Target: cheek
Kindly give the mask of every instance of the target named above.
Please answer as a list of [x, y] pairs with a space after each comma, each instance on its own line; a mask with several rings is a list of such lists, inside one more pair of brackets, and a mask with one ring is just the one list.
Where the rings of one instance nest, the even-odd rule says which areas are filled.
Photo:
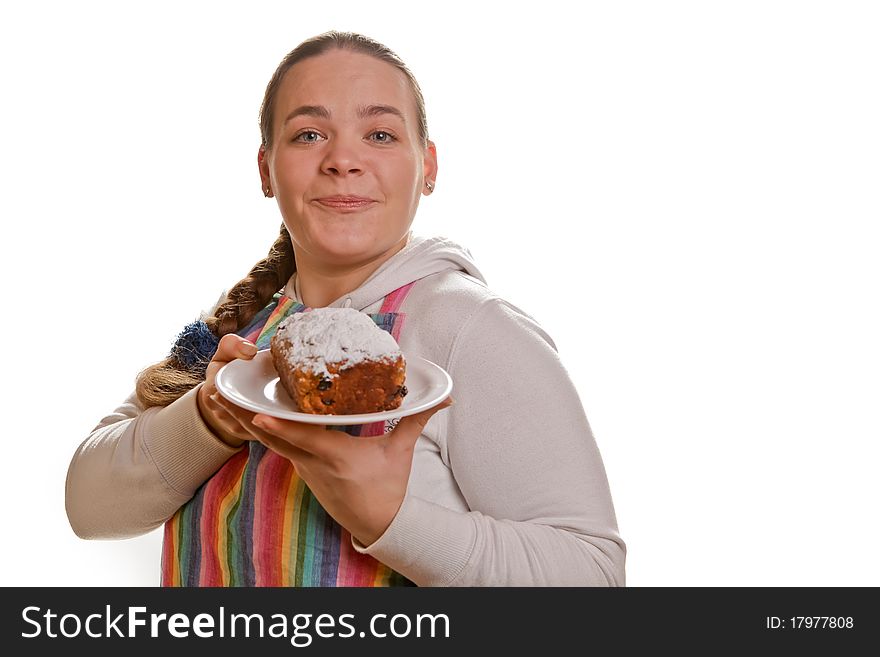
[[306, 194], [309, 183], [309, 179], [301, 162], [286, 164], [280, 163], [276, 171], [273, 187], [281, 212], [298, 214], [303, 212]]
[[402, 155], [395, 161], [390, 169], [390, 176], [393, 180], [395, 192], [402, 193], [408, 199], [410, 196], [410, 190], [414, 188], [421, 175], [421, 170], [420, 161], [412, 154]]
[[310, 172], [313, 166], [309, 159], [302, 154], [295, 157], [290, 153], [281, 152], [275, 159], [272, 164], [272, 173], [278, 184], [285, 189], [293, 190], [302, 188], [310, 177]]

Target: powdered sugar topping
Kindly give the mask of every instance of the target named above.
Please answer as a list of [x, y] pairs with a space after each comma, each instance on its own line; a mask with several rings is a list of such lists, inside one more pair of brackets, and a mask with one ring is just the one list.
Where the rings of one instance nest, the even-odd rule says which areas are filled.
[[326, 363], [346, 362], [347, 366], [370, 360], [395, 359], [401, 355], [400, 349], [393, 337], [387, 332], [381, 329], [365, 314], [351, 308], [316, 308], [309, 311], [297, 313], [285, 319], [278, 327], [276, 336], [279, 341], [288, 343], [290, 358], [311, 368], [313, 372], [330, 376]]

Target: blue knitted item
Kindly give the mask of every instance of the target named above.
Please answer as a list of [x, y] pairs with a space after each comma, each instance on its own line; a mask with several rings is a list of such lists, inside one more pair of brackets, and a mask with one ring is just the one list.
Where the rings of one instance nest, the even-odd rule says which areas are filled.
[[194, 373], [204, 375], [208, 364], [218, 348], [219, 340], [211, 331], [204, 321], [198, 320], [187, 325], [177, 337], [176, 341], [171, 350], [169, 357], [177, 361], [180, 366]]

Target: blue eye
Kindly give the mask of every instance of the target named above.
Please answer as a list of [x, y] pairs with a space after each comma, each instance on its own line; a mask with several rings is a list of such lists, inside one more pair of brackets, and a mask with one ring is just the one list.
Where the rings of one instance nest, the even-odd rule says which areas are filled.
[[[293, 137], [291, 141], [300, 143], [313, 144], [325, 139], [321, 134], [314, 130], [304, 130]], [[383, 130], [377, 130], [370, 133], [371, 140], [375, 143], [388, 144], [398, 140], [391, 132]]]
[[[315, 131], [311, 130], [307, 130], [300, 133], [294, 137], [293, 141], [298, 141], [302, 143], [317, 143], [320, 134]], [[308, 136], [315, 138], [303, 139], [302, 138]]]
[[379, 139], [374, 139], [374, 141], [378, 141], [378, 143], [391, 143], [397, 139], [390, 133], [386, 131], [381, 130], [377, 130], [370, 134], [373, 136], [382, 136], [385, 138]]

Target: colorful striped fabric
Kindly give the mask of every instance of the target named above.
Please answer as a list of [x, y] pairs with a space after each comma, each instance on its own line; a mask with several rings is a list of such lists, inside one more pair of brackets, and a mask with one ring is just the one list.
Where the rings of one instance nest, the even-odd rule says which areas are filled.
[[[249, 442], [200, 488], [192, 499], [180, 508], [165, 525], [162, 555], [162, 586], [411, 586], [413, 582], [368, 555], [360, 554], [353, 549], [350, 534], [327, 514], [288, 461], [257, 442]], [[278, 292], [268, 306], [239, 334], [254, 342], [261, 350], [267, 347], [279, 323], [292, 313], [308, 311], [307, 307]], [[368, 316], [398, 340], [405, 316], [397, 311], [414, 283], [410, 283], [386, 296], [379, 313]], [[386, 422], [338, 428], [354, 436], [381, 435], [386, 429]]]

